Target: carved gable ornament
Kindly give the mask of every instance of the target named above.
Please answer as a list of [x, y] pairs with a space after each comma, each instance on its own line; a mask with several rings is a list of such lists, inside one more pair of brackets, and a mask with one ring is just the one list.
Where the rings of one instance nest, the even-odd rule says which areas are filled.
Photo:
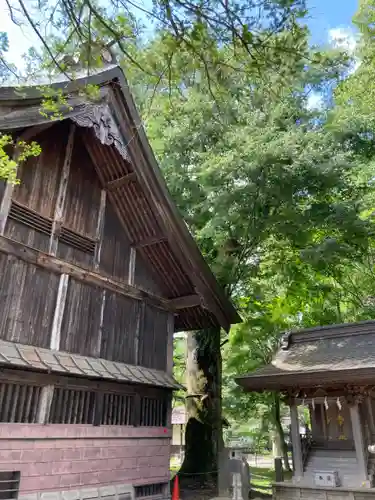
[[78, 126], [88, 128], [93, 128], [96, 136], [103, 145], [113, 145], [124, 159], [129, 162], [131, 161], [127, 148], [122, 139], [119, 131], [108, 105], [107, 104], [95, 105], [85, 105], [83, 112], [70, 117]]

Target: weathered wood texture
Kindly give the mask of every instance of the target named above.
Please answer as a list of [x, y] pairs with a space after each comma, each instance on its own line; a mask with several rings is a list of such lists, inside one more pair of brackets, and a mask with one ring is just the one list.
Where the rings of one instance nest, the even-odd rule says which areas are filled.
[[4, 193], [6, 184], [5, 181], [0, 179], [0, 204], [3, 198]]
[[119, 220], [117, 215], [109, 202], [107, 202], [105, 214], [103, 242], [102, 243], [99, 270], [107, 275], [114, 277], [122, 281], [127, 282], [128, 280], [128, 276], [130, 252], [130, 243]]
[[138, 361], [140, 365], [147, 367], [166, 370], [167, 341], [168, 323], [168, 313], [148, 305], [145, 305], [145, 310], [142, 333], [139, 339], [139, 357]]
[[13, 219], [12, 208], [8, 218], [5, 230], [5, 236], [24, 244], [42, 251], [47, 252], [49, 245], [49, 238], [48, 234], [43, 233], [26, 225], [22, 222]]
[[91, 356], [97, 355], [97, 342], [100, 326], [101, 296], [101, 289], [98, 287], [90, 286], [70, 278], [68, 288], [65, 309], [61, 327], [60, 350]]
[[61, 170], [64, 159], [64, 155], [68, 134], [68, 122], [63, 122], [56, 125], [38, 135], [36, 140], [41, 147], [41, 154], [36, 157], [31, 157], [24, 163], [20, 164], [18, 176], [21, 182], [14, 188], [13, 199], [46, 217], [52, 218], [54, 213]]
[[[58, 223], [54, 220], [60, 182], [66, 153], [70, 124], [69, 121], [52, 126], [37, 136], [42, 149], [41, 156], [31, 158], [21, 165], [19, 172], [21, 183], [14, 189], [12, 203], [5, 231], [6, 237], [46, 253], [51, 252], [50, 241], [52, 233], [56, 235], [56, 257], [81, 268], [72, 274], [57, 262], [49, 270], [37, 267], [33, 263], [39, 263], [38, 256], [29, 254], [31, 249], [21, 250], [8, 260], [6, 254], [0, 254], [4, 271], [0, 277], [2, 286], [1, 294], [6, 298], [0, 305], [1, 316], [0, 321], [2, 338], [49, 348], [59, 277], [58, 273], [67, 273], [70, 277], [60, 333], [59, 349], [84, 355], [99, 356], [112, 360], [143, 365], [152, 368], [166, 369], [167, 313], [155, 307], [142, 305], [144, 290], [162, 298], [167, 294], [157, 282], [143, 254], [144, 249], [137, 249], [134, 265], [134, 284], [143, 290], [136, 291], [138, 300], [125, 296], [129, 278], [131, 244], [117, 213], [103, 194], [102, 186], [85, 146], [80, 128], [75, 133], [65, 197]], [[95, 266], [99, 275], [116, 279], [119, 284], [111, 287], [95, 279], [90, 281], [86, 270], [92, 270]], [[163, 303], [163, 298], [149, 303]], [[129, 211], [129, 217], [134, 217], [133, 211]], [[106, 296], [103, 301], [103, 292], [106, 288]]]
[[94, 239], [96, 235], [96, 228], [99, 211], [101, 194], [101, 187], [93, 165], [85, 148], [81, 136], [77, 134], [74, 145], [72, 156], [66, 199], [64, 214], [64, 221], [63, 225], [81, 234]]
[[0, 254], [0, 338], [43, 347], [49, 347], [50, 337], [59, 279], [58, 275], [4, 254]]
[[136, 364], [135, 353], [135, 340], [137, 332], [137, 327], [141, 310], [141, 303], [114, 293], [107, 293], [105, 302], [101, 344], [100, 357], [114, 361]]
[[142, 249], [137, 249], [136, 254], [136, 259], [134, 273], [134, 284], [139, 287], [145, 290], [160, 296], [166, 297], [168, 295], [166, 291], [161, 289], [163, 288], [159, 285], [154, 277], [153, 272], [149, 265], [146, 262], [142, 254]]

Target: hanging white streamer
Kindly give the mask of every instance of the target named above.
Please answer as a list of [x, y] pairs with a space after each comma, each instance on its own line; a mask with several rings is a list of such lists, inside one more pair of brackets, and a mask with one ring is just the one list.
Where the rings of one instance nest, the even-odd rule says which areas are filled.
[[342, 405], [340, 401], [340, 399], [338, 396], [337, 401], [337, 406], [339, 410], [340, 412], [342, 408]]
[[325, 409], [328, 410], [329, 407], [327, 397], [325, 397], [324, 402]]
[[312, 400], [312, 408], [315, 412], [315, 401], [313, 397]]

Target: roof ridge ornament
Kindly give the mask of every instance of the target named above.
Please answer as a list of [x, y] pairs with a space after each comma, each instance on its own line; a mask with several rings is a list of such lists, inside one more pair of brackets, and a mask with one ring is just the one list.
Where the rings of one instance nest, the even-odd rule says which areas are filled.
[[86, 104], [82, 112], [70, 117], [78, 126], [86, 128], [93, 128], [95, 135], [103, 145], [114, 145], [124, 160], [131, 163], [130, 155], [129, 155], [128, 150], [122, 139], [116, 123], [109, 108], [108, 104]]

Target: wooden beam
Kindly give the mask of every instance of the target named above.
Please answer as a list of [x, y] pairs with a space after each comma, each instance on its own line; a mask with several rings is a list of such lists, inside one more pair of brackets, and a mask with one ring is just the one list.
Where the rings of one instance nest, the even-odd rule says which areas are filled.
[[59, 284], [56, 301], [56, 305], [53, 319], [51, 335], [50, 344], [50, 349], [55, 350], [59, 350], [60, 346], [61, 328], [66, 301], [69, 279], [68, 274], [61, 274]]
[[97, 222], [96, 233], [96, 241], [94, 257], [94, 270], [99, 268], [103, 236], [105, 220], [106, 198], [106, 191], [101, 189], [101, 194], [100, 205]]
[[52, 229], [49, 246], [49, 253], [56, 256], [58, 244], [58, 232], [62, 222], [66, 196], [72, 155], [74, 143], [74, 138], [76, 127], [75, 123], [71, 123], [69, 131], [68, 141], [66, 146], [64, 162], [61, 175], [53, 220]]
[[134, 285], [135, 281], [135, 270], [137, 253], [135, 248], [131, 247], [130, 252], [129, 264], [128, 277], [128, 284], [130, 285]]
[[131, 173], [125, 175], [119, 178], [109, 182], [107, 182], [105, 187], [107, 191], [113, 191], [119, 188], [127, 185], [131, 182], [135, 182], [137, 180], [137, 176], [135, 172], [131, 172]]
[[199, 295], [197, 294], [193, 294], [191, 295], [183, 296], [172, 299], [170, 299], [170, 303], [173, 309], [178, 310], [182, 309], [189, 308], [201, 305], [201, 299]]
[[155, 236], [139, 241], [140, 242], [135, 242], [131, 245], [135, 248], [142, 248], [153, 245], [159, 243], [168, 241], [166, 240], [168, 239], [164, 236]]
[[12, 255], [22, 260], [59, 274], [65, 274], [80, 281], [106, 289], [134, 299], [144, 301], [156, 307], [166, 310], [173, 310], [170, 301], [125, 283], [119, 282], [101, 275], [99, 273], [82, 268], [76, 265], [37, 250], [0, 235], [0, 252]]

